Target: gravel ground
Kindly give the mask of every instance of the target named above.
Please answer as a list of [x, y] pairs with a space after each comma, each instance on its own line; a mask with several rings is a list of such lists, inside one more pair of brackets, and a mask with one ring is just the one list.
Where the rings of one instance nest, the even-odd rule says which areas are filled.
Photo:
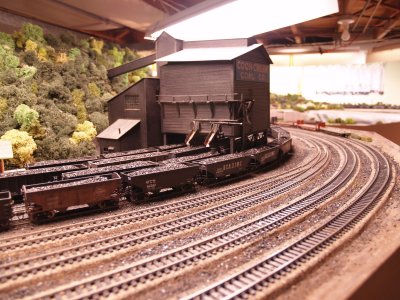
[[[391, 255], [400, 248], [400, 147], [375, 133], [355, 130], [347, 130], [363, 136], [368, 136], [372, 137], [372, 142], [367, 144], [379, 149], [389, 157], [397, 171], [393, 191], [387, 199], [363, 225], [358, 233], [350, 238], [346, 244], [342, 246], [340, 250], [331, 255], [310, 272], [304, 273], [300, 280], [291, 283], [289, 287], [274, 295], [278, 299], [299, 299], [299, 295], [304, 299], [348, 299], [382, 264]], [[368, 299], [399, 299], [400, 291], [397, 284], [393, 282], [386, 286], [382, 281], [380, 288], [375, 290], [365, 287]], [[386, 292], [391, 294], [385, 298], [384, 294], [387, 288]]]
[[[157, 279], [148, 284], [140, 285], [135, 289], [135, 299], [167, 299], [186, 294], [191, 288], [202, 286], [239, 269], [261, 255], [271, 253], [286, 245], [295, 239], [306, 234], [336, 212], [346, 206], [347, 200], [360, 189], [371, 171], [365, 155], [361, 154], [362, 169], [344, 192], [315, 209], [307, 216], [293, 220], [288, 224], [276, 230], [263, 234], [247, 243], [220, 253], [204, 261], [164, 278], [162, 282]], [[328, 179], [337, 167], [338, 155], [334, 150], [329, 164], [323, 172], [317, 174], [305, 184], [269, 201], [197, 228], [127, 249], [123, 249], [115, 254], [81, 262], [78, 267], [65, 268], [50, 276], [38, 276], [22, 287], [0, 290], [0, 299], [16, 299], [61, 285], [76, 281], [132, 264], [144, 259], [191, 243], [220, 232], [271, 211], [298, 198]], [[285, 299], [303, 298], [318, 299], [324, 298], [337, 299], [345, 298], [356, 284], [350, 285], [355, 274], [360, 277], [367, 268], [359, 268], [363, 264], [361, 259], [347, 260], [354, 253], [358, 253], [365, 260], [371, 250], [374, 254], [374, 261], [380, 261], [400, 239], [398, 227], [400, 219], [399, 208], [400, 191], [398, 183], [391, 197], [367, 225], [359, 237], [352, 239], [348, 246], [342, 246], [342, 251], [336, 252], [310, 272], [305, 273], [297, 279], [289, 282], [282, 288], [273, 291], [270, 297]], [[38, 247], [29, 248], [29, 255], [44, 253], [118, 234], [135, 230], [197, 211], [203, 208], [196, 208], [188, 211], [134, 224], [117, 227], [110, 230], [97, 232], [52, 242]], [[116, 215], [128, 211], [187, 199], [191, 194], [171, 199], [137, 205], [133, 208], [131, 203], [122, 202], [120, 210], [40, 226], [25, 224], [13, 229], [9, 232], [1, 234], [0, 238], [13, 236], [46, 228], [57, 227], [64, 224], [78, 223], [92, 218]], [[314, 148], [307, 141], [300, 137], [294, 137], [295, 154], [280, 167], [269, 171], [254, 175], [235, 183], [230, 183], [229, 187], [255, 182], [263, 178], [276, 176], [308, 160]], [[0, 265], [2, 259], [13, 260], [26, 256], [26, 248], [12, 253], [0, 253]], [[338, 284], [344, 285], [347, 292], [332, 293], [326, 298], [326, 291], [334, 288]], [[211, 188], [202, 187], [197, 194], [223, 191], [227, 186]], [[394, 235], [396, 242], [389, 242], [393, 246], [382, 249], [381, 244], [387, 238], [387, 234]], [[131, 299], [133, 295], [125, 295]]]

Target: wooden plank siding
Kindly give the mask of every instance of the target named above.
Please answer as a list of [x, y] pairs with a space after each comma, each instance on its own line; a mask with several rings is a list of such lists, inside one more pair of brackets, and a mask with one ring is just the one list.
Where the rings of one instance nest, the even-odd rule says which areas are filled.
[[[232, 62], [221, 62], [205, 63], [197, 62], [195, 63], [170, 63], [161, 67], [160, 82], [160, 100], [166, 99], [171, 100], [171, 95], [221, 95], [212, 97], [212, 100], [224, 100], [226, 94], [233, 95], [233, 78], [234, 74]], [[174, 133], [187, 134], [190, 130], [190, 123], [195, 119], [208, 119], [212, 118], [212, 113], [210, 104], [202, 103], [196, 105], [197, 116], [192, 104], [186, 103], [179, 104], [168, 104], [164, 103], [162, 114], [162, 133]], [[215, 104], [214, 119], [230, 119], [230, 111], [225, 101], [223, 104]], [[204, 96], [193, 96], [192, 101], [201, 101], [207, 98]], [[176, 97], [176, 101], [188, 100], [188, 97]]]
[[[142, 121], [128, 135], [130, 136], [126, 139], [124, 135], [119, 142], [118, 147], [123, 150], [129, 150], [144, 147], [156, 146], [162, 144], [160, 112], [160, 107], [157, 101], [157, 95], [159, 92], [159, 79], [155, 78], [144, 78], [128, 88], [113, 98], [108, 103], [108, 113], [110, 125], [119, 119], [138, 119]], [[137, 97], [138, 104], [137, 108], [128, 108], [126, 105], [126, 97], [129, 96]]]
[[162, 140], [161, 129], [161, 111], [160, 106], [157, 101], [157, 96], [159, 93], [159, 79], [154, 78], [150, 79], [150, 78], [145, 80], [145, 101], [143, 101], [145, 105], [145, 110], [142, 116], [143, 117], [142, 122], [146, 127], [143, 130], [141, 134], [142, 137], [146, 136], [146, 142], [142, 141], [142, 147], [158, 146], [163, 144]]
[[265, 56], [260, 49], [256, 49], [237, 58], [235, 61], [239, 60], [259, 64], [265, 65], [267, 73], [265, 82], [248, 81], [240, 80], [235, 80], [234, 89], [235, 93], [239, 93], [243, 94], [244, 99], [254, 99], [255, 101], [251, 110], [250, 115], [251, 125], [246, 128], [246, 134], [255, 133], [268, 130], [270, 117], [270, 95], [269, 91], [270, 81], [270, 65], [266, 60]]

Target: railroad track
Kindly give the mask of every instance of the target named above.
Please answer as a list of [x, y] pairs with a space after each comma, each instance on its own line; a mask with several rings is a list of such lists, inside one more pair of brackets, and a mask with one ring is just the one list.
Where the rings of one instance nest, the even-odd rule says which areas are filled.
[[[220, 251], [231, 247], [263, 232], [272, 230], [305, 212], [310, 210], [326, 199], [340, 188], [346, 181], [353, 172], [356, 164], [356, 158], [347, 150], [350, 156], [348, 164], [345, 158], [341, 167], [332, 178], [323, 187], [318, 189], [294, 203], [258, 219], [191, 246], [173, 252], [167, 255], [161, 256], [141, 265], [130, 268], [115, 273], [110, 276], [105, 276], [95, 281], [88, 282], [84, 285], [76, 286], [68, 290], [63, 289], [62, 294], [69, 298], [79, 297], [92, 297], [104, 296], [103, 292], [107, 293], [111, 290], [115, 292], [126, 287], [161, 275], [167, 273], [172, 270], [179, 269], [203, 257], [207, 257], [212, 253]], [[104, 287], [93, 295], [82, 293], [88, 289], [91, 290], [95, 287]], [[116, 278], [125, 280], [118, 285], [114, 285]], [[42, 295], [39, 297], [50, 297], [50, 295]]]
[[[292, 181], [277, 186], [266, 192], [260, 192], [254, 196], [240, 198], [184, 217], [132, 232], [100, 240], [82, 245], [45, 254], [6, 264], [0, 266], [1, 275], [0, 280], [1, 285], [6, 284], [13, 280], [48, 270], [53, 269], [69, 264], [95, 257], [107, 254], [152, 240], [158, 239], [180, 231], [184, 231], [190, 228], [222, 218], [226, 215], [242, 211], [247, 208], [252, 207], [285, 192], [316, 174], [316, 169], [312, 168], [299, 175]], [[319, 168], [324, 167], [329, 157], [328, 155], [326, 158], [318, 163], [314, 168]]]
[[326, 148], [320, 144], [314, 144], [315, 149], [317, 149], [315, 156], [297, 168], [274, 178], [269, 177], [257, 181], [252, 184], [248, 184], [238, 187], [226, 189], [224, 192], [213, 193], [206, 196], [202, 195], [184, 199], [176, 202], [143, 209], [136, 209], [130, 212], [122, 213], [108, 217], [98, 218], [97, 219], [70, 225], [61, 226], [49, 229], [35, 231], [33, 236], [32, 232], [9, 238], [0, 239], [0, 252], [37, 245], [66, 238], [113, 228], [124, 225], [134, 224], [138, 222], [184, 211], [190, 209], [225, 201], [228, 199], [242, 195], [251, 194], [264, 189], [281, 184], [315, 167], [315, 165], [323, 160], [328, 162], [328, 153]]
[[357, 195], [351, 204], [344, 210], [318, 228], [307, 236], [302, 238], [276, 253], [265, 258], [261, 261], [257, 262], [245, 270], [241, 272], [226, 278], [215, 284], [192, 294], [183, 299], [223, 299], [246, 298], [259, 292], [299, 266], [330, 246], [334, 241], [338, 239], [351, 229], [356, 224], [374, 207], [383, 193], [390, 180], [390, 165], [386, 158], [380, 153], [371, 150], [376, 166], [376, 170], [370, 177], [366, 185]]

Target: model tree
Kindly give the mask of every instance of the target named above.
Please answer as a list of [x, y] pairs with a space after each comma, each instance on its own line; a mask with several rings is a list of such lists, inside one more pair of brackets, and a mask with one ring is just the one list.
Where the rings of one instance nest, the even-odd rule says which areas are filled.
[[120, 76], [111, 82], [107, 76], [107, 69], [126, 63], [138, 57], [134, 51], [93, 38], [80, 39], [68, 32], [58, 36], [45, 33], [42, 28], [36, 25], [27, 23], [22, 26], [20, 30], [10, 34], [0, 32], [0, 137], [12, 130], [14, 137], [28, 135], [33, 140], [36, 150], [21, 156], [19, 161], [13, 161], [19, 165], [24, 161], [50, 159], [69, 158], [84, 155], [91, 155], [95, 153], [94, 137], [108, 126], [107, 107], [107, 101], [119, 92], [142, 77], [148, 76], [144, 69]]

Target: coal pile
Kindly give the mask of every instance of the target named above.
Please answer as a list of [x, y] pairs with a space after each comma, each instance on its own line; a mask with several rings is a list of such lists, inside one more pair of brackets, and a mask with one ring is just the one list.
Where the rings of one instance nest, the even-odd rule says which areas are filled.
[[207, 152], [205, 153], [198, 154], [196, 155], [186, 156], [175, 158], [173, 158], [166, 160], [163, 161], [164, 164], [178, 163], [189, 162], [197, 160], [205, 159], [206, 158], [213, 157], [219, 155], [218, 153]]
[[246, 152], [243, 153], [251, 155], [260, 153], [261, 152], [269, 150], [273, 148], [274, 147], [266, 146], [262, 146], [264, 147], [254, 148], [244, 151]]
[[156, 163], [149, 161], [135, 161], [137, 162], [133, 162], [126, 164], [121, 164], [102, 167], [97, 168], [93, 168], [77, 171], [65, 173], [62, 174], [62, 178], [65, 179], [72, 179], [72, 178], [88, 176], [99, 174], [103, 174], [115, 172], [122, 172], [128, 170], [136, 169], [140, 168], [144, 168], [157, 165], [156, 164]]
[[66, 165], [62, 166], [58, 166], [45, 168], [32, 169], [16, 171], [7, 172], [3, 174], [0, 174], [0, 178], [5, 177], [24, 176], [28, 175], [32, 175], [48, 173], [57, 173], [57, 172], [61, 173], [65, 171], [68, 171], [80, 169], [80, 167], [73, 165]]
[[139, 170], [125, 174], [129, 177], [141, 176], [143, 175], [154, 174], [171, 171], [179, 169], [190, 168], [192, 167], [182, 164], [177, 163], [175, 164], [168, 164], [157, 167], [152, 168], [148, 168]]
[[183, 144], [173, 144], [169, 145], [157, 146], [156, 148], [160, 150], [161, 151], [165, 151], [178, 148], [184, 147], [187, 145]]
[[71, 181], [66, 183], [64, 183], [60, 181], [56, 183], [39, 186], [27, 187], [26, 192], [35, 192], [48, 190], [64, 188], [68, 187], [81, 185], [95, 183], [109, 180], [105, 177], [95, 176], [97, 177], [93, 177], [85, 179], [75, 181]]
[[91, 167], [98, 167], [102, 166], [119, 164], [137, 161], [142, 160], [150, 160], [156, 158], [161, 158], [167, 155], [157, 152], [151, 152], [149, 153], [145, 153], [140, 155], [136, 155], [122, 156], [113, 158], [98, 160], [100, 161], [90, 162], [89, 165]]
[[66, 159], [54, 160], [47, 160], [34, 163], [30, 164], [26, 164], [28, 165], [26, 166], [28, 169], [33, 168], [37, 168], [48, 167], [58, 165], [58, 166], [63, 165], [73, 164], [85, 162], [97, 159], [97, 157], [83, 157], [79, 158]]
[[197, 163], [204, 164], [208, 164], [220, 162], [227, 161], [231, 159], [243, 158], [243, 157], [247, 156], [246, 154], [242, 153], [232, 153], [234, 154], [220, 155], [222, 156], [211, 157], [200, 161]]
[[103, 158], [113, 158], [121, 156], [135, 155], [152, 152], [156, 151], [156, 149], [154, 148], [145, 148], [141, 149], [131, 150], [128, 151], [118, 152], [103, 154], [102, 155]]
[[184, 147], [176, 149], [170, 151], [170, 157], [179, 157], [187, 155], [192, 155], [204, 152], [208, 152], [210, 149], [206, 147], [202, 146], [197, 146], [193, 147], [189, 146], [190, 147]]

